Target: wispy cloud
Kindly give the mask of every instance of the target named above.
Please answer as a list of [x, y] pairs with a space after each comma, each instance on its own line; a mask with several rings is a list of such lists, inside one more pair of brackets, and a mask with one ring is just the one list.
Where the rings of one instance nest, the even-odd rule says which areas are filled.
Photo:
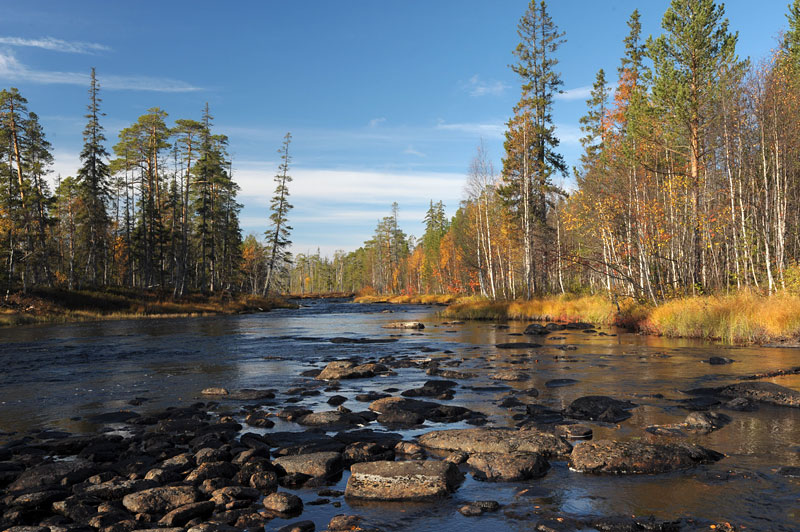
[[370, 120], [368, 124], [370, 128], [374, 128], [379, 126], [381, 124], [386, 122], [386, 118], [384, 117], [380, 117]]
[[109, 51], [112, 49], [104, 44], [75, 41], [67, 41], [51, 37], [46, 37], [33, 39], [5, 36], [0, 36], [0, 44], [22, 47], [31, 47], [60, 52], [84, 54], [92, 54]]
[[[11, 81], [19, 81], [46, 84], [59, 84], [89, 86], [89, 73], [48, 71], [32, 69], [19, 62], [13, 54], [6, 52], [0, 52], [0, 79]], [[174, 80], [166, 78], [155, 78], [143, 76], [130, 76], [104, 75], [100, 74], [98, 78], [102, 88], [109, 90], [125, 90], [182, 93], [198, 91], [202, 89], [178, 80]]]
[[488, 137], [502, 137], [505, 130], [505, 125], [501, 123], [447, 123], [440, 120], [436, 126], [437, 130], [457, 132]]
[[567, 145], [580, 145], [580, 140], [583, 135], [578, 125], [564, 124], [556, 124], [555, 134], [562, 144]]
[[587, 99], [590, 95], [592, 88], [591, 86], [581, 86], [583, 87], [578, 87], [567, 90], [555, 96], [555, 99], [565, 101], [583, 100]]
[[426, 157], [426, 154], [423, 153], [417, 150], [411, 145], [409, 145], [403, 152], [403, 153], [420, 157]]
[[473, 97], [478, 97], [490, 95], [494, 96], [498, 96], [504, 93], [510, 86], [504, 82], [493, 80], [483, 80], [476, 74], [470, 78], [467, 82], [462, 83], [462, 87]]

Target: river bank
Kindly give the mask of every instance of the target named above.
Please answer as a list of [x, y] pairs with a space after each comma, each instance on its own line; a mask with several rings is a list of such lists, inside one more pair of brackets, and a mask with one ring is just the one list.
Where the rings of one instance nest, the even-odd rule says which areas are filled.
[[267, 311], [276, 308], [291, 308], [295, 306], [282, 298], [223, 293], [210, 295], [190, 294], [174, 298], [171, 293], [151, 290], [137, 290], [118, 288], [109, 288], [102, 291], [88, 290], [36, 289], [25, 293], [17, 292], [0, 301], [0, 326], [8, 326], [39, 323], [63, 323], [98, 320], [169, 318], [235, 314]]
[[[429, 308], [416, 306], [360, 305], [328, 300], [270, 313], [142, 323], [136, 320], [9, 329], [1, 339], [0, 480], [0, 526], [36, 526], [59, 532], [86, 525], [105, 532], [171, 527], [171, 532], [225, 532], [240, 529], [476, 532], [483, 530], [796, 530], [800, 518], [796, 512], [798, 461], [796, 427], [800, 420], [799, 351], [786, 349], [726, 348], [694, 340], [678, 340], [629, 334], [613, 328], [565, 329], [533, 339], [523, 336], [528, 323], [445, 322]], [[387, 328], [397, 321], [423, 323], [424, 329]]]
[[582, 322], [604, 326], [614, 326], [641, 333], [677, 338], [696, 338], [721, 341], [732, 345], [778, 343], [797, 344], [800, 340], [800, 296], [787, 294], [763, 296], [753, 292], [741, 292], [733, 295], [688, 297], [673, 299], [659, 305], [637, 302], [629, 298], [614, 300], [601, 295], [581, 296], [565, 295], [513, 301], [493, 301], [472, 296], [467, 297], [452, 295], [382, 296], [357, 297], [354, 301], [364, 303], [382, 302], [396, 304], [448, 304], [441, 317], [456, 320], [480, 320], [499, 321], [520, 320], [566, 322]]

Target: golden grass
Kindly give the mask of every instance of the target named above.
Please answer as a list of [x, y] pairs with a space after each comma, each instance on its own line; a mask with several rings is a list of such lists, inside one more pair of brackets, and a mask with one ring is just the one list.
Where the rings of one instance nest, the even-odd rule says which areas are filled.
[[228, 293], [208, 295], [200, 294], [189, 294], [173, 300], [168, 293], [156, 291], [141, 291], [119, 288], [110, 288], [104, 291], [86, 290], [38, 289], [28, 293], [15, 293], [3, 302], [0, 311], [0, 326], [42, 323], [57, 323], [81, 321], [144, 318], [184, 317], [254, 312], [293, 306], [282, 298], [232, 294]]
[[770, 296], [762, 296], [752, 292], [741, 292], [731, 296], [712, 296], [690, 297], [669, 301], [652, 309], [646, 319], [641, 322], [640, 327], [642, 331], [669, 336], [714, 339], [734, 344], [770, 341], [800, 337], [800, 295], [778, 294]]
[[[461, 302], [452, 305], [443, 312], [443, 317], [461, 319], [506, 320], [525, 320], [572, 322], [581, 321], [607, 325], [620, 324], [616, 305], [607, 298], [600, 296], [578, 296], [562, 295], [542, 297], [531, 300], [501, 301], [477, 300]], [[626, 303], [625, 309], [634, 307]]]
[[426, 304], [449, 305], [456, 303], [475, 299], [475, 296], [468, 296], [452, 294], [428, 294], [406, 295], [376, 295], [369, 294], [365, 295], [360, 295], [354, 298], [354, 303], [379, 303], [402, 304]]

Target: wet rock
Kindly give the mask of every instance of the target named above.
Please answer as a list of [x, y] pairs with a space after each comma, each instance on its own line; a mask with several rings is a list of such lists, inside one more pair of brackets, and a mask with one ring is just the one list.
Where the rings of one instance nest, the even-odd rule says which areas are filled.
[[201, 393], [202, 395], [213, 396], [225, 396], [229, 395], [229, 391], [225, 388], [221, 387], [210, 387], [202, 390]]
[[726, 357], [718, 356], [711, 356], [706, 362], [711, 365], [721, 365], [730, 364], [734, 362], [734, 360]]
[[223, 506], [232, 502], [244, 500], [247, 501], [255, 501], [261, 496], [261, 492], [257, 489], [251, 487], [237, 486], [226, 486], [212, 492], [211, 499], [216, 505]]
[[158, 521], [159, 525], [171, 527], [182, 526], [194, 519], [199, 518], [205, 518], [210, 516], [215, 507], [215, 503], [210, 501], [204, 501], [190, 504], [179, 507], [167, 513], [163, 518]]
[[565, 420], [561, 411], [557, 411], [539, 404], [528, 404], [526, 407], [526, 413], [532, 423], [546, 425], [556, 423], [560, 423]]
[[276, 473], [271, 471], [256, 471], [250, 475], [248, 482], [249, 486], [260, 491], [259, 492], [263, 494], [268, 494], [276, 491], [278, 486], [278, 478]]
[[372, 402], [383, 398], [390, 397], [391, 394], [372, 391], [365, 393], [355, 395], [355, 400], [361, 402]]
[[189, 474], [186, 478], [187, 481], [197, 484], [202, 483], [204, 480], [212, 478], [232, 478], [238, 471], [236, 467], [229, 462], [219, 461], [221, 462], [207, 462], [201, 464]]
[[198, 492], [194, 487], [188, 486], [169, 486], [165, 487], [157, 487], [126, 495], [122, 501], [123, 506], [130, 511], [134, 513], [142, 513], [155, 514], [167, 512], [179, 507], [196, 502], [199, 496]]
[[371, 363], [358, 365], [354, 362], [349, 360], [335, 361], [329, 363], [316, 378], [319, 380], [335, 380], [350, 379], [374, 377], [377, 373], [385, 373], [389, 370], [385, 365]]
[[377, 443], [388, 447], [392, 447], [398, 442], [402, 440], [402, 436], [397, 433], [385, 432], [368, 429], [361, 429], [343, 432], [340, 432], [334, 436], [334, 440], [347, 444], [368, 442]]
[[373, 442], [357, 442], [349, 444], [342, 455], [346, 468], [355, 463], [374, 461], [389, 461], [394, 460], [395, 453], [392, 448]]
[[794, 466], [784, 466], [778, 469], [778, 474], [788, 477], [793, 478], [800, 478], [800, 467]]
[[560, 378], [558, 379], [552, 379], [545, 382], [545, 386], [549, 388], [554, 388], [568, 386], [578, 383], [579, 381], [574, 379], [568, 378]]
[[26, 510], [34, 510], [49, 507], [53, 502], [63, 500], [67, 498], [69, 493], [64, 490], [56, 489], [48, 490], [29, 493], [21, 495], [15, 498], [10, 502], [10, 506]]
[[343, 532], [347, 531], [366, 532], [377, 532], [377, 529], [371, 528], [365, 528], [363, 523], [364, 519], [362, 516], [340, 514], [333, 517], [328, 524], [327, 529], [328, 532]]
[[552, 434], [532, 429], [518, 430], [502, 428], [475, 428], [471, 429], [455, 429], [429, 432], [418, 437], [419, 443], [425, 447], [453, 451], [460, 451], [468, 453], [496, 453], [503, 454], [526, 453], [540, 453], [549, 458], [564, 456], [570, 453], [572, 446], [563, 439]]
[[754, 402], [749, 399], [741, 397], [738, 397], [726, 402], [722, 404], [722, 407], [729, 410], [745, 412], [749, 412], [758, 410], [758, 406]]
[[542, 347], [541, 344], [526, 342], [512, 342], [508, 343], [499, 343], [494, 346], [498, 349], [534, 349]]
[[309, 409], [304, 407], [292, 406], [281, 409], [276, 415], [280, 418], [289, 421], [295, 421], [300, 418], [313, 412]]
[[315, 532], [315, 525], [313, 521], [305, 520], [294, 523], [288, 524], [276, 530], [276, 532]]
[[659, 436], [678, 437], [684, 437], [687, 435], [681, 429], [679, 425], [652, 425], [645, 428], [646, 432]]
[[264, 411], [256, 411], [252, 412], [245, 417], [245, 424], [255, 427], [264, 428], [272, 428], [275, 424], [273, 420], [271, 419], [272, 415], [271, 413]]
[[273, 390], [242, 389], [229, 394], [226, 398], [242, 401], [261, 401], [275, 398], [275, 394]]
[[424, 501], [443, 497], [456, 490], [463, 477], [454, 464], [438, 461], [409, 461], [393, 462], [385, 461], [354, 464], [351, 469], [351, 474], [344, 494], [348, 499], [359, 500], [407, 501]]
[[504, 408], [512, 408], [525, 405], [518, 398], [511, 396], [502, 399], [497, 405]]
[[524, 331], [524, 334], [527, 335], [541, 336], [549, 334], [552, 331], [546, 327], [536, 323], [533, 323], [528, 325]]
[[104, 424], [125, 423], [130, 421], [133, 419], [140, 417], [140, 414], [132, 411], [117, 411], [115, 412], [110, 412], [94, 415], [89, 417], [88, 420], [93, 423]]
[[469, 517], [474, 517], [479, 516], [487, 512], [494, 512], [500, 509], [500, 504], [496, 501], [477, 501], [471, 502], [459, 508], [459, 512], [463, 515]]
[[325, 434], [317, 429], [304, 432], [271, 432], [264, 435], [265, 441], [272, 447], [279, 448], [273, 453], [278, 456], [284, 456], [317, 452], [340, 452], [345, 448], [344, 444]]
[[591, 329], [594, 327], [591, 323], [585, 322], [573, 322], [565, 324], [565, 329], [572, 330], [580, 330]]
[[90, 486], [83, 490], [83, 495], [104, 500], [120, 500], [126, 495], [147, 489], [152, 488], [157, 486], [157, 482], [153, 479], [135, 480], [128, 480], [117, 479]]
[[402, 396], [407, 397], [416, 397], [420, 396], [427, 397], [436, 397], [449, 395], [452, 399], [452, 389], [458, 384], [454, 381], [446, 380], [427, 380], [422, 387], [408, 390], [401, 393]]
[[588, 426], [580, 424], [566, 424], [556, 426], [556, 433], [568, 439], [576, 439], [587, 440], [593, 438], [593, 429]]
[[523, 371], [515, 370], [502, 370], [488, 375], [488, 377], [495, 380], [510, 381], [522, 381], [531, 379], [529, 373]]
[[281, 467], [288, 473], [298, 473], [306, 475], [313, 478], [330, 478], [342, 472], [343, 468], [343, 462], [342, 455], [337, 452], [321, 452], [291, 456], [286, 456], [275, 459], [273, 463]]
[[405, 441], [401, 441], [395, 445], [394, 450], [397, 453], [411, 458], [415, 460], [424, 459], [426, 454], [424, 448], [417, 443]]
[[425, 328], [424, 324], [420, 322], [395, 322], [383, 326], [383, 328], [388, 329], [408, 329], [421, 330]]
[[769, 382], [743, 382], [722, 387], [718, 391], [719, 396], [731, 398], [743, 398], [770, 404], [800, 408], [800, 392], [792, 389]]
[[617, 423], [632, 416], [628, 410], [638, 406], [628, 401], [624, 401], [605, 396], [584, 396], [573, 401], [564, 411], [565, 416], [575, 419], [591, 421], [599, 421], [611, 423]]
[[511, 454], [489, 453], [477, 453], [471, 455], [467, 461], [468, 465], [474, 469], [473, 475], [477, 480], [494, 481], [501, 481], [505, 482], [526, 480], [543, 476], [549, 468], [549, 462], [540, 453], [515, 453]]
[[731, 422], [731, 418], [725, 414], [716, 412], [692, 412], [684, 420], [683, 425], [690, 430], [708, 433], [721, 428]]
[[332, 395], [327, 401], [327, 403], [334, 406], [338, 406], [342, 404], [347, 401], [347, 398], [343, 396], [339, 395]]
[[720, 400], [714, 397], [708, 396], [699, 396], [678, 401], [679, 405], [688, 410], [699, 411], [704, 411], [721, 404]]
[[660, 473], [689, 468], [699, 464], [715, 462], [725, 456], [715, 451], [691, 444], [650, 444], [633, 441], [624, 442], [607, 440], [600, 440], [593, 442], [587, 442], [576, 446], [571, 453], [569, 464], [570, 468], [579, 472], [590, 473], [637, 474], [646, 473]]
[[71, 461], [65, 461], [49, 463], [33, 467], [24, 471], [8, 486], [7, 491], [11, 492], [44, 488], [48, 487], [74, 484], [82, 481], [97, 473], [97, 468], [93, 463], [82, 459], [78, 459]]
[[302, 500], [297, 496], [284, 492], [276, 492], [266, 496], [263, 500], [263, 505], [268, 511], [284, 515], [296, 515], [302, 512], [303, 506]]
[[317, 412], [308, 414], [296, 420], [297, 423], [306, 426], [334, 427], [339, 426], [348, 426], [364, 424], [365, 420], [357, 414], [336, 410], [331, 411]]
[[[187, 532], [241, 532], [241, 530], [237, 528], [224, 523], [214, 522], [210, 522], [206, 523], [201, 523], [193, 526], [188, 529]], [[162, 532], [163, 529], [160, 530], [155, 532]]]

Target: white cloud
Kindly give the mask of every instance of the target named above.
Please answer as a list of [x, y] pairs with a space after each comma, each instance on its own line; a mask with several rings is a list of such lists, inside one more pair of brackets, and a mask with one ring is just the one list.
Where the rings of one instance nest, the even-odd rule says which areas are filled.
[[409, 145], [403, 152], [403, 153], [416, 156], [419, 157], [426, 157], [426, 154], [421, 152], [417, 150], [411, 145]]
[[96, 43], [73, 41], [67, 41], [51, 37], [47, 37], [34, 39], [28, 39], [16, 37], [6, 37], [0, 36], [0, 44], [23, 47], [33, 47], [53, 51], [83, 54], [91, 54], [112, 50], [108, 46]]
[[384, 117], [380, 117], [370, 120], [368, 124], [370, 128], [374, 128], [380, 125], [381, 124], [386, 122], [386, 118]]
[[555, 133], [561, 144], [572, 144], [579, 145], [580, 139], [583, 135], [579, 126], [568, 124], [556, 124]]
[[555, 95], [555, 99], [564, 101], [585, 100], [589, 97], [593, 86], [581, 86], [583, 87], [578, 87], [567, 90], [559, 94]]
[[502, 95], [510, 86], [504, 82], [493, 80], [483, 80], [476, 74], [470, 78], [467, 82], [462, 83], [462, 87], [473, 97], [479, 97], [488, 95], [497, 96]]
[[[10, 52], [0, 52], [0, 79], [12, 81], [20, 81], [47, 84], [62, 84], [88, 86], [90, 77], [88, 73], [32, 70], [18, 61]], [[142, 76], [130, 76], [98, 75], [98, 81], [103, 89], [116, 90], [130, 90], [164, 92], [192, 92], [202, 90], [201, 88], [192, 86], [184, 82], [165, 78], [154, 78]]]
[[501, 138], [505, 130], [505, 124], [487, 123], [447, 123], [440, 120], [436, 126], [436, 130], [451, 131], [465, 133], [472, 135]]

